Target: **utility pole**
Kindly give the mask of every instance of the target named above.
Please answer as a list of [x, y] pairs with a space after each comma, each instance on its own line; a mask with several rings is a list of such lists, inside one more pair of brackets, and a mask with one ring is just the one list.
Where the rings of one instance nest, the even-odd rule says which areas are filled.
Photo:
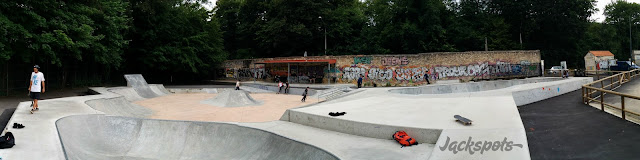
[[629, 17], [629, 30], [630, 46], [630, 62], [633, 62], [633, 54], [632, 41], [632, 37], [631, 26], [632, 28], [631, 21], [631, 14]]
[[323, 25], [324, 33], [324, 47], [325, 57], [327, 54], [327, 40], [326, 35], [327, 37], [326, 30], [326, 23], [325, 25], [324, 21], [321, 16], [317, 17], [322, 21]]
[[485, 37], [485, 38], [485, 51], [488, 51], [488, 45], [487, 42], [488, 44], [487, 37]]

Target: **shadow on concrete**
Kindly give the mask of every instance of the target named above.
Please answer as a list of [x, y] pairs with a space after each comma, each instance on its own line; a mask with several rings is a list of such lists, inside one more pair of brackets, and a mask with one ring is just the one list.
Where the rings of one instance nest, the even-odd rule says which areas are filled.
[[635, 149], [640, 148], [640, 125], [635, 124], [609, 114], [582, 103], [581, 95], [581, 91], [577, 90], [566, 94], [535, 103], [518, 107], [526, 132], [530, 151], [531, 159], [638, 159], [640, 153]]

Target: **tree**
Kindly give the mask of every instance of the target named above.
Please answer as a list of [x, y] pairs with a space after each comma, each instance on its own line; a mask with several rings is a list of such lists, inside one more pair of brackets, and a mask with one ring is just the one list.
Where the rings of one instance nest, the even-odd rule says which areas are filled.
[[[623, 1], [616, 1], [606, 6], [604, 12], [606, 18], [604, 22], [603, 27], [612, 27], [615, 36], [610, 40], [618, 43], [614, 45], [613, 44], [609, 45], [611, 51], [615, 54], [617, 59], [621, 60], [625, 60], [629, 59], [631, 55], [632, 49], [637, 49], [640, 43], [636, 41], [640, 39], [633, 39], [633, 37], [637, 37], [640, 33], [637, 28], [638, 24], [640, 24], [640, 4], [635, 3], [631, 3]], [[611, 29], [607, 31], [612, 32]], [[632, 44], [629, 43], [631, 39]]]
[[227, 56], [223, 46], [222, 32], [220, 31], [218, 21], [212, 16], [210, 12], [203, 8], [198, 1], [194, 2], [177, 0], [131, 0], [133, 11], [133, 27], [131, 47], [129, 50], [129, 59], [134, 62], [129, 62], [130, 68], [135, 68], [139, 71], [156, 71], [153, 73], [161, 73], [165, 74], [178, 73], [209, 73], [216, 65], [225, 60]]

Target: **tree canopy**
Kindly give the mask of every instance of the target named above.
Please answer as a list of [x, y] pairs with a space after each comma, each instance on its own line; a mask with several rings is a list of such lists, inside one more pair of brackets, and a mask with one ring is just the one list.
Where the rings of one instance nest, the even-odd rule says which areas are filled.
[[62, 70], [63, 79], [82, 70], [96, 69], [100, 74], [119, 73], [146, 73], [160, 75], [210, 75], [226, 59], [269, 57], [300, 56], [307, 52], [312, 55], [381, 54], [408, 54], [445, 51], [473, 51], [486, 49], [491, 50], [541, 50], [542, 58], [552, 65], [564, 60], [572, 67], [581, 68], [583, 64], [582, 56], [589, 50], [611, 50], [621, 61], [629, 58], [631, 50], [639, 48], [640, 5], [623, 1], [612, 2], [605, 9], [606, 20], [601, 24], [588, 18], [596, 11], [595, 0], [521, 0], [513, 1], [479, 0], [331, 0], [324, 1], [308, 0], [217, 0], [213, 10], [205, 9], [206, 0], [93, 0], [87, 1], [25, 0], [6, 0], [0, 2], [0, 63], [34, 63], [52, 65]]

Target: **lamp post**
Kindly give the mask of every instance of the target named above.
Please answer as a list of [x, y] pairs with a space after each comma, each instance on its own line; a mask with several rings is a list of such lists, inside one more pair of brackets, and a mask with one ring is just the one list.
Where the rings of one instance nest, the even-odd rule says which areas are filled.
[[327, 54], [327, 45], [326, 30], [326, 26], [321, 16], [317, 17], [322, 21], [323, 25], [324, 33], [324, 45], [325, 57]]

